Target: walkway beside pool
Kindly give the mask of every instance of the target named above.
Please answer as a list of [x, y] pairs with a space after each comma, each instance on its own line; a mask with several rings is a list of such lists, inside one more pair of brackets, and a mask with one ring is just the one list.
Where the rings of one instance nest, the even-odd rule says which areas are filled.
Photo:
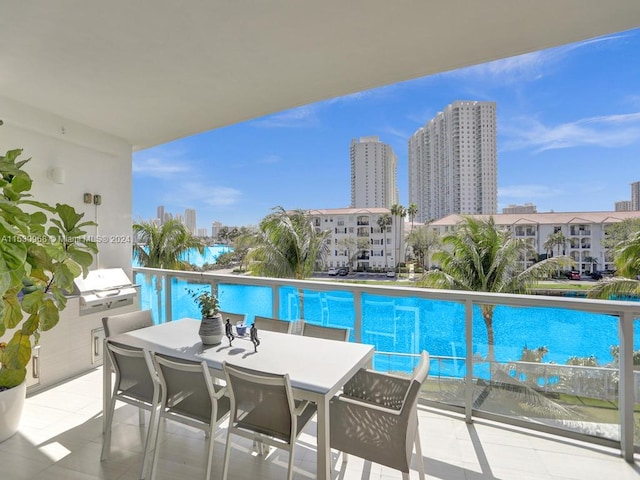
[[[106, 462], [100, 462], [102, 417], [102, 368], [98, 369], [28, 398], [19, 432], [14, 437], [0, 444], [1, 477], [13, 480], [136, 480], [140, 472], [143, 429], [139, 427], [137, 409], [123, 404], [118, 408], [114, 421], [112, 455]], [[638, 480], [640, 476], [640, 456], [636, 455], [636, 464], [625, 463], [617, 451], [481, 420], [467, 425], [459, 415], [423, 407], [419, 409], [420, 431], [425, 466], [428, 480]], [[203, 433], [168, 421], [167, 432], [161, 445], [157, 480], [204, 479], [205, 445]], [[252, 455], [251, 441], [234, 442], [229, 479], [248, 480], [278, 480], [286, 477], [287, 452], [272, 450], [266, 459]], [[341, 457], [334, 451], [334, 478], [342, 480], [392, 480], [401, 478], [401, 473], [350, 456], [346, 466]], [[315, 423], [311, 422], [300, 438], [296, 449], [294, 480], [308, 480], [315, 478]], [[212, 479], [221, 477], [226, 428], [216, 438]], [[418, 479], [417, 471], [411, 471], [411, 479]]]

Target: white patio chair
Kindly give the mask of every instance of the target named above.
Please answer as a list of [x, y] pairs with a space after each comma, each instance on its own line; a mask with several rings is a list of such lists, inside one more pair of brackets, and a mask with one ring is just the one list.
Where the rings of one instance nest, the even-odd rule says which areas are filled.
[[349, 337], [349, 328], [344, 328], [330, 327], [312, 324], [307, 322], [304, 322], [302, 330], [302, 335], [304, 336], [343, 341], [348, 341]]
[[415, 444], [417, 466], [421, 480], [425, 477], [423, 460], [419, 437], [417, 404], [421, 387], [428, 376], [429, 366], [429, 356], [427, 352], [422, 352], [420, 362], [411, 379], [367, 370], [360, 370], [345, 386], [342, 395], [333, 398], [330, 405], [330, 447], [344, 452], [343, 462], [347, 462], [347, 454], [352, 454], [361, 458], [402, 471], [403, 479], [408, 480], [413, 448]]
[[228, 393], [231, 399], [231, 409], [223, 467], [223, 480], [227, 479], [231, 449], [231, 436], [236, 435], [289, 451], [289, 458], [287, 479], [292, 480], [295, 442], [297, 438], [316, 411], [315, 405], [307, 401], [294, 401], [288, 374], [277, 375], [230, 365], [225, 362], [223, 367], [227, 381]]
[[293, 327], [293, 322], [278, 319], [267, 317], [260, 316], [256, 315], [254, 319], [254, 323], [259, 333], [262, 330], [291, 334]]
[[230, 322], [233, 326], [240, 324], [246, 324], [246, 314], [228, 312], [224, 311], [219, 311], [220, 315], [221, 315], [224, 323], [228, 318]]
[[140, 414], [140, 424], [144, 425], [143, 418], [144, 409], [151, 412], [150, 422], [145, 436], [144, 451], [140, 479], [146, 478], [148, 454], [160, 395], [159, 387], [153, 373], [154, 369], [149, 352], [131, 347], [125, 347], [117, 346], [107, 339], [105, 353], [109, 356], [115, 375], [110, 403], [106, 412], [106, 423], [101, 454], [101, 461], [106, 460], [110, 454], [112, 426], [116, 401], [120, 401], [138, 407]]
[[206, 471], [206, 480], [210, 480], [213, 460], [214, 436], [216, 429], [225, 419], [229, 415], [230, 405], [229, 397], [225, 396], [226, 391], [225, 387], [214, 384], [206, 362], [197, 363], [179, 359], [155, 353], [152, 357], [161, 388], [161, 394], [158, 420], [154, 426], [154, 439], [153, 459], [151, 471], [151, 480], [155, 478], [159, 454], [159, 440], [162, 435], [162, 426], [159, 420], [166, 419], [204, 430], [208, 441], [208, 451]]
[[152, 314], [151, 310], [143, 310], [133, 312], [108, 316], [102, 318], [102, 323], [104, 328], [105, 334], [107, 338], [123, 333], [154, 325], [153, 324]]

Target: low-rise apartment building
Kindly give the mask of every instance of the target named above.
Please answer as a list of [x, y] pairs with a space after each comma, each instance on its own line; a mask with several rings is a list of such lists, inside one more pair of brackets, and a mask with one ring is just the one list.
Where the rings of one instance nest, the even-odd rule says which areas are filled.
[[[404, 261], [404, 219], [398, 216], [392, 216], [389, 208], [343, 208], [337, 209], [309, 210], [315, 229], [331, 231], [326, 241], [330, 250], [326, 260], [325, 267], [348, 267], [353, 270], [387, 270], [394, 269], [398, 263]], [[379, 224], [379, 219], [387, 214], [390, 222], [383, 230]]]
[[[539, 255], [550, 254], [554, 256], [563, 255], [570, 256], [574, 262], [574, 268], [583, 273], [589, 273], [595, 270], [615, 269], [611, 252], [604, 248], [603, 241], [607, 234], [607, 227], [614, 224], [630, 218], [640, 218], [640, 211], [618, 212], [602, 211], [604, 212], [583, 212], [512, 214], [498, 214], [492, 215], [496, 225], [510, 229], [514, 236], [524, 239], [530, 243]], [[450, 215], [429, 224], [429, 228], [435, 229], [441, 235], [455, 231], [456, 224], [464, 218], [460, 215]], [[555, 245], [550, 253], [545, 246], [550, 235], [560, 231], [564, 234], [565, 241], [564, 245]], [[523, 268], [532, 265], [537, 259], [523, 259]], [[474, 217], [487, 218], [490, 216], [474, 215]]]

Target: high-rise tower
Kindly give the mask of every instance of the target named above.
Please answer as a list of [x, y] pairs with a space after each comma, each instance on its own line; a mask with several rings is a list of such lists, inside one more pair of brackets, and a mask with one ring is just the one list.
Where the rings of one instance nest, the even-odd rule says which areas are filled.
[[631, 183], [631, 210], [636, 211], [640, 211], [640, 181]]
[[351, 172], [351, 208], [389, 208], [394, 204], [398, 203], [397, 172], [397, 157], [390, 145], [381, 142], [377, 136], [370, 136], [352, 140], [350, 150]]
[[197, 230], [196, 209], [185, 209], [185, 219], [184, 223], [186, 227], [192, 234], [197, 235]]
[[497, 159], [496, 136], [496, 102], [455, 101], [414, 133], [408, 142], [409, 188], [409, 202], [418, 205], [417, 220], [423, 222], [441, 218], [450, 214], [497, 214]]

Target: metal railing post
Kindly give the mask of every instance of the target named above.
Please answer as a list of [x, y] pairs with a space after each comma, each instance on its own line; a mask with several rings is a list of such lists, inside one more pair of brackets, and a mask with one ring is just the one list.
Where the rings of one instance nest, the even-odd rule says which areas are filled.
[[629, 312], [625, 312], [619, 316], [619, 335], [620, 339], [619, 362], [619, 378], [620, 380], [619, 387], [620, 431], [621, 451], [622, 455], [627, 462], [633, 463], [634, 459], [634, 411], [633, 413], [635, 391], [634, 393], [633, 360], [633, 315]]
[[357, 343], [362, 343], [362, 292], [354, 292], [354, 338]]
[[172, 276], [164, 274], [163, 278], [165, 285], [165, 322], [172, 322], [172, 287], [171, 283]]
[[473, 394], [473, 311], [473, 303], [471, 299], [467, 299], [465, 302], [465, 333], [466, 353], [465, 388], [465, 420], [468, 424], [472, 422]]

